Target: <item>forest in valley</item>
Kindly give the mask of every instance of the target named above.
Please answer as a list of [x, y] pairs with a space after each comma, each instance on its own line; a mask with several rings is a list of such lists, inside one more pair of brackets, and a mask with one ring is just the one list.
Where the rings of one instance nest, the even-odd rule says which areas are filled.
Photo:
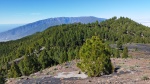
[[[123, 17], [117, 18], [118, 17], [114, 17], [112, 18], [107, 20], [99, 23], [98, 21], [97, 21], [93, 23], [83, 24], [79, 23], [69, 24], [65, 24], [51, 27], [42, 32], [38, 32], [32, 35], [17, 40], [5, 42], [0, 42], [0, 74], [4, 75], [4, 77], [13, 78], [18, 77], [24, 75], [29, 75], [42, 69], [68, 61], [79, 58], [79, 50], [80, 48], [86, 40], [87, 39], [92, 37], [93, 36], [97, 36], [104, 42], [109, 46], [111, 44], [115, 44], [119, 43], [123, 44], [130, 43], [150, 43], [150, 31], [149, 27], [144, 26], [128, 18]], [[119, 51], [112, 49], [111, 50], [111, 56], [115, 58], [115, 53]]]

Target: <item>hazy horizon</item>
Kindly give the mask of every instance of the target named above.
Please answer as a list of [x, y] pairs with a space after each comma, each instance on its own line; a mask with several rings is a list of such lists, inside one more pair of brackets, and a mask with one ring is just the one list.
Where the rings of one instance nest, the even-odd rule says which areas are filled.
[[[0, 3], [0, 12], [1, 10], [0, 17], [0, 24], [18, 24], [31, 23], [36, 21], [45, 19], [49, 18], [62, 17], [70, 17], [89, 16], [93, 16], [101, 18], [105, 18], [108, 19], [114, 16], [120, 17], [120, 16], [132, 18], [131, 19], [142, 24], [150, 27], [150, 11], [148, 11], [150, 7], [149, 2], [150, 4], [150, 1], [148, 0], [52, 0], [28, 0], [1, 0]], [[6, 28], [2, 27], [1, 26], [0, 30], [7, 30]]]
[[0, 24], [0, 33], [3, 32], [13, 29], [22, 25], [25, 25], [23, 24]]
[[[0, 24], [0, 33], [3, 32], [16, 28], [20, 26], [27, 25], [25, 24], [30, 24], [28, 23], [21, 23], [23, 24], [19, 23], [21, 24]], [[148, 19], [142, 20], [144, 19], [136, 19], [134, 20], [133, 18], [133, 20], [146, 26], [150, 27], [150, 21]], [[99, 18], [103, 18], [108, 19], [110, 18], [100, 17], [96, 17]], [[31, 23], [36, 22], [36, 21], [32, 21], [34, 22], [29, 22]], [[51, 17], [54, 18], [59, 18], [57, 17]], [[40, 20], [44, 20], [45, 19], [40, 19]], [[79, 16], [77, 17], [81, 17], [83, 16]], [[86, 16], [84, 17], [88, 17], [90, 16]], [[92, 16], [95, 17], [97, 16]], [[46, 19], [48, 19], [47, 17]], [[39, 21], [38, 19], [37, 22], [38, 21]], [[118, 16], [118, 18], [119, 18], [119, 17]], [[131, 19], [132, 19], [132, 18], [131, 17]]]

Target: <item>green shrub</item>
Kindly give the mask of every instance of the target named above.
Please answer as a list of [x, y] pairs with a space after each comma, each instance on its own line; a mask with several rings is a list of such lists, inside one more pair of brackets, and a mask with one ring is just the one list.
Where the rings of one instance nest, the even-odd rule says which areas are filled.
[[128, 54], [128, 48], [126, 46], [123, 50], [122, 58], [128, 58], [129, 57]]
[[100, 37], [94, 36], [90, 39], [87, 39], [86, 41], [80, 49], [79, 54], [80, 59], [80, 63], [77, 64], [77, 65], [82, 71], [87, 73], [89, 77], [90, 76], [91, 77], [96, 76], [100, 76], [105, 74], [109, 74], [112, 73], [113, 69], [112, 64], [110, 58], [111, 54], [110, 53], [110, 47], [109, 47], [103, 43], [102, 42], [99, 38]]

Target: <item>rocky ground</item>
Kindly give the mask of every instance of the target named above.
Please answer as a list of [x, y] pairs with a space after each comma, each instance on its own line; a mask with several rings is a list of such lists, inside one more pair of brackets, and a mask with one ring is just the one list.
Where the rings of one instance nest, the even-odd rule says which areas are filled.
[[[149, 46], [141, 45], [138, 46], [136, 45], [131, 46], [130, 47], [129, 55], [132, 55], [133, 58], [124, 59], [118, 58], [113, 58], [111, 59], [113, 64], [115, 68], [115, 72], [109, 75], [105, 75], [100, 77], [95, 77], [89, 78], [91, 77], [86, 77], [86, 75], [82, 73], [78, 67], [76, 67], [76, 63], [79, 62], [76, 60], [55, 66], [51, 67], [46, 69], [30, 75], [31, 76], [24, 76], [19, 78], [13, 79], [8, 79], [7, 83], [5, 84], [150, 84], [150, 56]], [[143, 47], [144, 46], [146, 47]]]

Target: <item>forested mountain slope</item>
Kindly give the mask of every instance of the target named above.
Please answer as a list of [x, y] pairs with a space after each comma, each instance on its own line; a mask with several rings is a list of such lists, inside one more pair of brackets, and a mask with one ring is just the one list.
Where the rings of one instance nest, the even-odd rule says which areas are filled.
[[88, 17], [65, 17], [51, 18], [42, 20], [28, 24], [12, 29], [5, 32], [0, 33], [0, 42], [5, 41], [14, 40], [19, 39], [26, 36], [31, 35], [37, 32], [40, 32], [48, 28], [48, 27], [64, 24], [66, 24], [79, 23], [79, 22], [87, 24], [85, 23], [91, 23], [96, 21], [100, 21], [99, 22], [106, 20], [103, 18], [99, 18], [90, 16]]
[[[108, 43], [117, 43], [115, 42], [120, 41], [123, 43], [150, 43], [150, 31], [149, 27], [147, 27], [135, 22], [132, 20], [128, 18], [121, 17], [117, 19], [118, 18], [114, 17], [112, 18], [107, 20], [100, 23], [96, 22], [94, 23], [84, 24], [78, 23], [65, 25], [67, 24], [65, 24], [58, 26], [51, 27], [40, 33], [37, 33], [33, 35], [25, 37], [24, 38], [13, 41], [5, 42], [1, 42], [0, 45], [0, 66], [2, 67], [0, 72], [4, 74], [8, 73], [8, 78], [9, 76], [10, 78], [14, 68], [11, 68], [8, 63], [9, 62], [17, 58], [24, 56], [24, 59], [19, 62], [20, 63], [14, 64], [13, 63], [13, 67], [15, 65], [19, 66], [19, 71], [20, 71], [18, 76], [23, 75], [28, 75], [39, 70], [43, 68], [43, 69], [49, 66], [51, 66], [55, 64], [60, 63], [77, 58], [78, 58], [78, 52], [80, 48], [87, 38], [90, 38], [95, 35], [99, 36], [102, 40]], [[10, 68], [9, 72], [6, 71]]]

